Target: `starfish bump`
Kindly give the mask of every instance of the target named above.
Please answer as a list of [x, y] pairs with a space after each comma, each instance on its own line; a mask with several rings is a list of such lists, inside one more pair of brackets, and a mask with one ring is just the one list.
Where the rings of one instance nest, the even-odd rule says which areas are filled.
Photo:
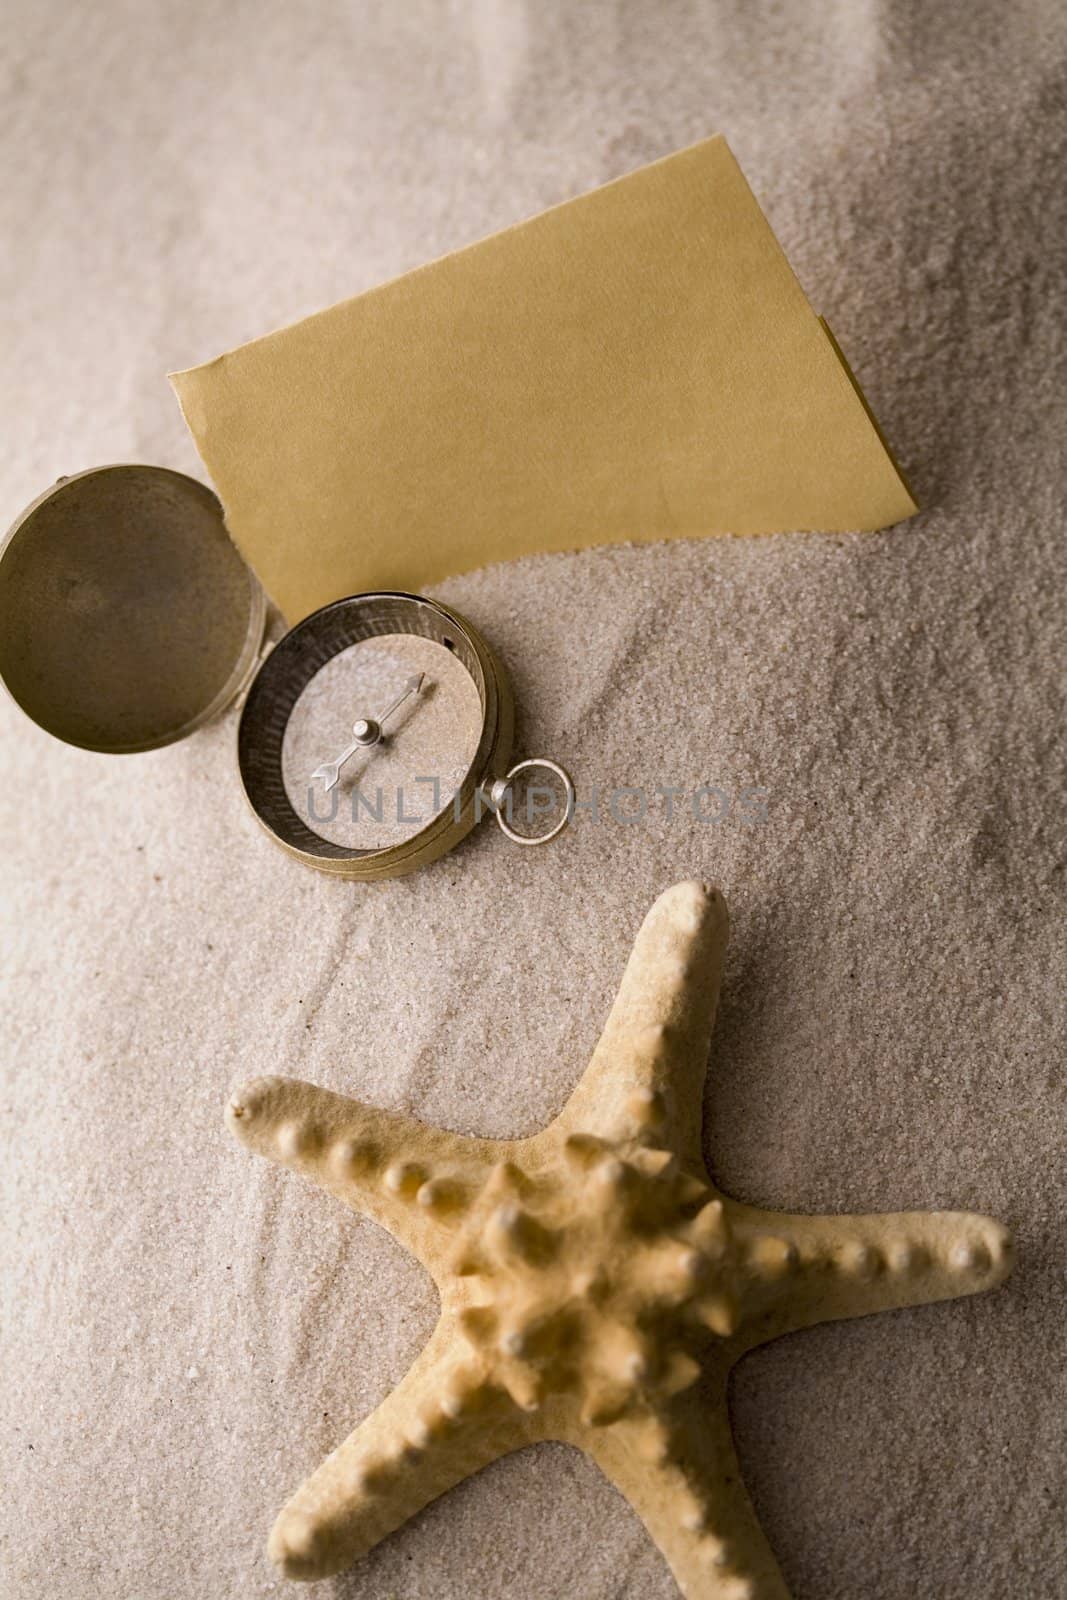
[[728, 925], [722, 894], [699, 883], [684, 883], [662, 894], [644, 921], [603, 1034], [584, 1074], [557, 1120], [530, 1139], [497, 1142], [451, 1134], [295, 1080], [265, 1077], [236, 1092], [226, 1112], [231, 1129], [250, 1148], [307, 1176], [393, 1233], [431, 1271], [440, 1293], [441, 1319], [424, 1351], [396, 1390], [340, 1444], [283, 1509], [269, 1538], [268, 1553], [288, 1578], [316, 1579], [341, 1570], [444, 1491], [505, 1453], [539, 1440], [560, 1439], [584, 1449], [627, 1497], [662, 1550], [686, 1600], [786, 1600], [785, 1585], [743, 1488], [726, 1415], [726, 1379], [738, 1356], [760, 1343], [815, 1323], [967, 1294], [993, 1287], [1010, 1269], [1006, 1231], [989, 1218], [959, 1212], [814, 1216], [760, 1211], [715, 1191], [701, 1154], [702, 1091]]

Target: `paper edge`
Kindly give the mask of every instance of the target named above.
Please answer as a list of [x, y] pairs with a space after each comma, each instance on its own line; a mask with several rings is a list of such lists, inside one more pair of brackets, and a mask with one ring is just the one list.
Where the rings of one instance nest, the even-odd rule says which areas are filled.
[[922, 508], [911, 482], [904, 471], [877, 418], [867, 399], [862, 387], [825, 316], [817, 313], [817, 319], [855, 394], [889, 461], [912, 505], [912, 509], [900, 520], [906, 520], [920, 512]]
[[202, 371], [267, 341], [284, 336], [319, 316], [342, 309], [368, 296], [377, 294], [414, 279], [448, 261], [459, 258], [491, 242], [513, 233], [569, 207], [586, 201], [590, 196], [615, 188], [664, 164], [716, 144], [723, 144], [743, 180], [745, 176], [724, 134], [716, 133], [637, 167], [488, 233], [360, 291], [312, 311], [265, 333], [244, 341], [205, 361], [167, 373], [169, 381]]

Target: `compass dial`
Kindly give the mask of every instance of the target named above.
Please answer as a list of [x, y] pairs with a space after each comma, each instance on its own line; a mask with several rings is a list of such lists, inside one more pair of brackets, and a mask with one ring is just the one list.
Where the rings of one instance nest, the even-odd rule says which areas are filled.
[[482, 709], [476, 685], [455, 653], [439, 642], [415, 635], [392, 633], [361, 641], [342, 649], [314, 674], [298, 697], [285, 728], [281, 754], [284, 789], [295, 812], [320, 838], [355, 849], [380, 850], [408, 840], [451, 806], [476, 753], [482, 729]]
[[266, 656], [248, 692], [238, 732], [238, 765], [246, 795], [261, 824], [287, 851], [320, 870], [370, 881], [411, 872], [453, 848], [486, 812], [485, 792], [500, 789], [511, 748], [514, 705], [505, 671], [482, 636], [456, 612], [436, 601], [404, 593], [369, 593], [338, 600], [303, 619]]

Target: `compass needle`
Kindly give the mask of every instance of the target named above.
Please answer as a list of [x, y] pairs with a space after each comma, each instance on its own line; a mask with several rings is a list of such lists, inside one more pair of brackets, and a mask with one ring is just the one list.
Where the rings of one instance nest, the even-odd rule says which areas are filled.
[[410, 678], [401, 693], [387, 709], [376, 719], [358, 719], [353, 725], [354, 740], [334, 762], [324, 762], [311, 775], [312, 780], [321, 779], [324, 784], [324, 791], [329, 792], [338, 782], [341, 768], [360, 748], [370, 748], [382, 741], [384, 723], [392, 717], [408, 699], [420, 696], [426, 677], [425, 673], [418, 673]]
[[410, 697], [417, 697], [421, 694], [423, 685], [425, 681], [425, 673], [420, 673], [411, 677], [400, 695], [381, 716], [378, 720], [379, 725], [389, 719], [403, 704]]
[[340, 763], [324, 763], [311, 774], [312, 781], [319, 779], [323, 781], [325, 792], [329, 792], [339, 780], [339, 769]]

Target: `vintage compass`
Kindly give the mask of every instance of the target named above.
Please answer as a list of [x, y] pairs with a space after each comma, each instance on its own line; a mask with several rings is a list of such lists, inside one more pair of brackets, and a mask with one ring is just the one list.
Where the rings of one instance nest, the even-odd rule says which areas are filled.
[[368, 881], [406, 874], [446, 853], [490, 812], [510, 839], [524, 846], [557, 837], [573, 815], [575, 796], [570, 777], [558, 763], [536, 757], [509, 767], [514, 729], [514, 698], [502, 663], [472, 623], [436, 600], [398, 592], [343, 597], [306, 617], [264, 652], [266, 598], [226, 533], [220, 503], [204, 485], [169, 469], [134, 465], [100, 468], [62, 480], [19, 516], [0, 552], [0, 676], [19, 705], [47, 731], [71, 744], [113, 754], [151, 750], [186, 736], [246, 692], [238, 726], [237, 763], [245, 795], [262, 826], [292, 856], [325, 872]]
[[[287, 851], [321, 870], [369, 880], [405, 874], [451, 850], [488, 810], [514, 842], [537, 845], [557, 836], [573, 814], [574, 792], [569, 776], [557, 763], [538, 757], [509, 768], [515, 709], [506, 672], [483, 636], [457, 612], [433, 599], [402, 593], [370, 593], [339, 599], [303, 619], [274, 647], [256, 674], [242, 710], [238, 738], [238, 766], [247, 798], [261, 823]], [[525, 833], [515, 823], [515, 784], [535, 771], [550, 782], [526, 791], [525, 819], [536, 824], [544, 811], [555, 813], [547, 828]]]

